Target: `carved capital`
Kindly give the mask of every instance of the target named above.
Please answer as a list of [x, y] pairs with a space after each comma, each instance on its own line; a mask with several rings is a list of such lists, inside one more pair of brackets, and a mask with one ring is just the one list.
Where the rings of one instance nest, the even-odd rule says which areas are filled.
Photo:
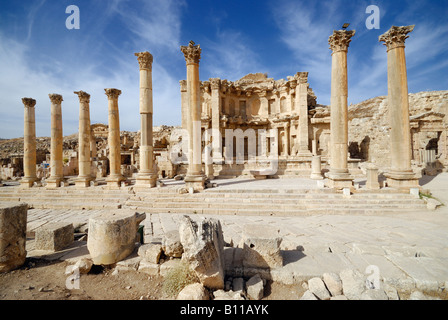
[[122, 94], [121, 90], [113, 88], [106, 88], [108, 89], [104, 89], [105, 91], [106, 96], [107, 94], [108, 99], [118, 99], [118, 96]]
[[297, 80], [298, 84], [304, 84], [308, 82], [308, 74], [310, 73], [306, 72], [297, 72], [296, 76], [295, 76]]
[[405, 40], [410, 36], [406, 35], [414, 30], [415, 25], [411, 25], [409, 26], [393, 26], [385, 33], [379, 37], [379, 41], [385, 43], [383, 44], [387, 46], [387, 51], [391, 50], [392, 49], [405, 46]]
[[58, 94], [49, 94], [49, 97], [52, 103], [55, 104], [61, 104], [63, 100], [62, 95]]
[[355, 30], [334, 30], [333, 34], [330, 36], [328, 41], [330, 45], [330, 49], [334, 52], [343, 51], [347, 51], [352, 38], [355, 34]]
[[78, 92], [73, 92], [78, 95], [79, 99], [80, 102], [85, 103], [90, 103], [90, 94], [87, 93], [83, 91], [76, 91]]
[[22, 101], [25, 107], [31, 108], [35, 106], [36, 102], [36, 100], [31, 98], [22, 98]]
[[187, 90], [187, 80], [180, 80], [179, 82], [180, 84], [181, 92], [186, 92]]
[[181, 46], [181, 50], [185, 57], [185, 58], [187, 65], [190, 64], [199, 64], [199, 61], [201, 57], [201, 50], [200, 45], [195, 45], [194, 41], [190, 41], [188, 46]]
[[209, 80], [211, 89], [214, 90], [218, 90], [220, 88], [220, 84], [221, 82], [220, 78], [210, 78]]
[[140, 68], [140, 70], [144, 69], [148, 70], [152, 70], [153, 57], [152, 54], [147, 51], [145, 52], [135, 53], [135, 56], [137, 56], [138, 61]]

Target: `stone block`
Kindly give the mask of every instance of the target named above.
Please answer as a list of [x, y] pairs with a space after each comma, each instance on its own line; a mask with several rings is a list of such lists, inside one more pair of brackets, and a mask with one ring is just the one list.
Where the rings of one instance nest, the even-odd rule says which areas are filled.
[[283, 266], [283, 258], [280, 250], [280, 246], [282, 239], [279, 235], [279, 230], [270, 226], [258, 224], [249, 224], [244, 226], [242, 238], [239, 247], [243, 249], [243, 266], [251, 268], [275, 268]]
[[209, 300], [209, 295], [207, 291], [202, 284], [198, 283], [194, 283], [186, 286], [180, 291], [177, 297], [177, 300]]
[[26, 257], [26, 250], [25, 246], [26, 242], [26, 233], [28, 204], [16, 204], [4, 204], [0, 205], [0, 272], [8, 272], [17, 268], [24, 264]]
[[256, 275], [252, 277], [246, 282], [246, 286], [247, 296], [252, 300], [259, 300], [263, 298], [264, 292], [264, 287], [262, 278], [258, 275]]
[[132, 210], [111, 210], [109, 211], [100, 213], [92, 216], [89, 220], [89, 232], [87, 246], [93, 261], [97, 265], [108, 265], [113, 264], [124, 259], [133, 252], [139, 235], [137, 231], [140, 223], [146, 218], [145, 214], [139, 214]]
[[224, 269], [225, 265], [224, 256], [224, 243], [222, 229], [219, 220], [203, 218], [198, 221], [193, 221], [189, 216], [184, 216], [180, 223], [179, 232], [180, 238], [184, 251], [182, 258], [188, 262], [204, 286], [211, 289], [224, 289]]
[[138, 255], [143, 259], [149, 262], [156, 264], [158, 264], [162, 253], [162, 245], [158, 244], [154, 244], [150, 243], [151, 244], [146, 244], [139, 247], [138, 251]]
[[72, 223], [60, 222], [56, 222], [47, 224], [37, 229], [35, 233], [35, 249], [38, 250], [59, 251], [65, 248], [71, 244], [74, 240], [74, 227]]
[[334, 273], [324, 273], [323, 276], [323, 280], [331, 295], [334, 297], [341, 295], [342, 295], [342, 290], [343, 290], [342, 286], [342, 282], [338, 274]]
[[314, 277], [308, 281], [308, 289], [320, 300], [329, 300], [330, 298], [330, 294], [321, 278], [317, 277]]
[[183, 247], [181, 242], [180, 240], [179, 231], [177, 230], [172, 230], [172, 231], [165, 232], [162, 244], [162, 249], [165, 255], [170, 257], [174, 257], [178, 258], [182, 256], [183, 251]]

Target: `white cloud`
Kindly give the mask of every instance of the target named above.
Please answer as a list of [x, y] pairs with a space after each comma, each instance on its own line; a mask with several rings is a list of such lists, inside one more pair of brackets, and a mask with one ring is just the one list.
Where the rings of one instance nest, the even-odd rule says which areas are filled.
[[[169, 70], [172, 65], [166, 55], [173, 53], [176, 46], [176, 52], [183, 60], [178, 46], [180, 34], [180, 11], [173, 1], [157, 2], [159, 6], [145, 1], [145, 9], [137, 12], [130, 6], [120, 7], [120, 13], [124, 18], [135, 12], [135, 19], [124, 24], [132, 31], [122, 30], [129, 33], [125, 43], [113, 43], [113, 37], [106, 34], [109, 30], [104, 26], [113, 21], [115, 13], [113, 6], [107, 11], [94, 35], [89, 34], [79, 42], [71, 44], [54, 56], [50, 54], [44, 55], [37, 51], [32, 41], [20, 42], [0, 32], [0, 67], [2, 71], [0, 75], [0, 116], [6, 120], [0, 129], [0, 138], [10, 138], [23, 136], [23, 110], [22, 97], [30, 97], [36, 99], [36, 130], [38, 136], [50, 136], [50, 106], [49, 93], [58, 93], [63, 95], [62, 111], [64, 136], [78, 132], [79, 101], [74, 91], [82, 90], [91, 94], [90, 110], [92, 123], [99, 122], [108, 124], [107, 99], [103, 89], [113, 87], [123, 91], [119, 99], [120, 123], [121, 130], [140, 130], [139, 99], [139, 67], [134, 52], [149, 50], [154, 55], [153, 72], [154, 125], [180, 125], [180, 97], [178, 77]], [[114, 2], [117, 6], [125, 4], [122, 0]], [[97, 50], [100, 45], [100, 50], [92, 54], [90, 47]], [[73, 55], [73, 48], [77, 48], [78, 55]], [[143, 20], [151, 13], [147, 23]], [[64, 49], [70, 57], [64, 57]], [[132, 24], [136, 21], [142, 24]], [[136, 31], [141, 27], [141, 32]], [[151, 36], [147, 36], [148, 30]]]

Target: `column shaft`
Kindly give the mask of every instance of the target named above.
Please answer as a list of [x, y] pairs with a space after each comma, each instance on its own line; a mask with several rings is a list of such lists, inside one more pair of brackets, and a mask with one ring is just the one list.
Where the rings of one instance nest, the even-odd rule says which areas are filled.
[[391, 158], [391, 168], [386, 174], [388, 186], [401, 189], [409, 189], [413, 187], [419, 187], [418, 180], [411, 167], [412, 151], [411, 135], [409, 115], [409, 107], [406, 63], [405, 56], [405, 40], [410, 36], [406, 35], [414, 30], [414, 26], [404, 26], [400, 27], [392, 26], [388, 31], [379, 37], [379, 41], [383, 41], [387, 47], [388, 87], [388, 97], [389, 111], [391, 146], [390, 152]]
[[339, 30], [335, 30], [329, 40], [330, 48], [332, 52], [331, 92], [330, 139], [330, 159], [329, 186], [338, 189], [354, 186], [351, 178], [348, 169], [348, 88], [347, 69], [347, 53], [349, 44], [356, 31]]
[[86, 187], [90, 186], [90, 181], [92, 180], [91, 171], [91, 145], [90, 141], [91, 137], [90, 116], [90, 110], [89, 106], [90, 100], [90, 96], [87, 92], [79, 91], [80, 92], [73, 92], [78, 95], [80, 104], [79, 113], [79, 127], [78, 150], [78, 160], [79, 174], [77, 179], [75, 183], [78, 186]]
[[152, 68], [153, 56], [147, 51], [134, 54], [137, 56], [140, 68], [140, 105], [141, 131], [141, 138], [139, 150], [140, 154], [139, 161], [140, 166], [136, 184], [144, 184], [155, 188], [157, 179], [157, 174], [154, 169], [153, 136], [153, 101], [152, 78]]
[[205, 176], [202, 171], [202, 155], [201, 118], [200, 84], [199, 75], [199, 64], [201, 49], [199, 45], [195, 45], [191, 40], [188, 46], [181, 46], [181, 50], [184, 54], [186, 60], [187, 70], [187, 83], [188, 105], [190, 118], [188, 122], [189, 142], [189, 164], [187, 174], [185, 181], [188, 188], [192, 188], [195, 190], [200, 190], [204, 189]]
[[51, 173], [49, 178], [47, 181], [47, 187], [59, 187], [63, 179], [63, 142], [62, 119], [62, 115], [61, 104], [63, 100], [61, 95], [57, 94], [51, 94], [49, 95], [51, 102], [51, 144], [50, 151], [51, 155], [50, 160], [50, 171]]
[[36, 140], [35, 117], [35, 108], [36, 100], [29, 98], [23, 98], [22, 101], [24, 105], [24, 151], [23, 164], [24, 176], [21, 181], [21, 185], [24, 187], [31, 187], [37, 179], [36, 172]]
[[108, 134], [109, 156], [109, 162], [110, 174], [106, 180], [109, 186], [120, 186], [121, 181], [125, 180], [121, 173], [121, 148], [120, 131], [119, 118], [118, 101], [118, 97], [121, 93], [121, 90], [115, 89], [105, 89], [106, 94], [108, 97], [108, 119], [109, 123]]

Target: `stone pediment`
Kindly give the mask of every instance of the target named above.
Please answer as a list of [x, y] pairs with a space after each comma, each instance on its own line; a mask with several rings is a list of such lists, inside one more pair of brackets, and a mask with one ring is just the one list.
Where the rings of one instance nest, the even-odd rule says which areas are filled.
[[420, 114], [409, 117], [411, 122], [416, 121], [427, 121], [431, 122], [438, 121], [443, 121], [445, 114], [436, 112], [434, 111], [431, 111]]

